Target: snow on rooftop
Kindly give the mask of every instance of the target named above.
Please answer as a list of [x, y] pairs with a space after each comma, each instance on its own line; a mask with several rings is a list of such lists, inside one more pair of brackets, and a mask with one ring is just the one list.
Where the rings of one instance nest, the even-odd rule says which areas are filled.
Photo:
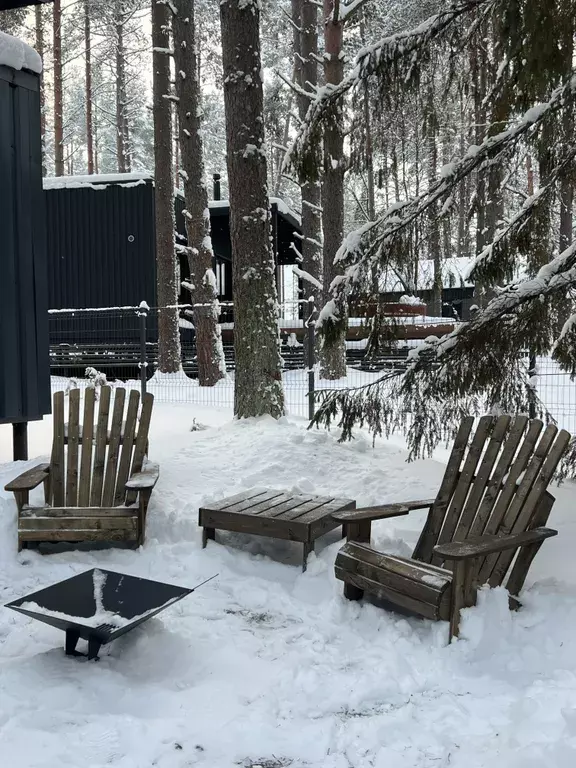
[[[287, 205], [285, 201], [280, 198], [274, 197], [269, 197], [270, 206], [276, 204], [279, 213], [293, 217], [300, 225], [301, 222], [301, 218], [299, 214]], [[229, 202], [228, 198], [223, 200], [209, 200], [209, 208], [225, 208], [229, 207]]]
[[43, 187], [45, 190], [60, 189], [82, 188], [105, 189], [108, 185], [113, 184], [128, 187], [134, 186], [145, 183], [153, 179], [152, 173], [146, 171], [139, 171], [130, 173], [100, 174], [73, 176], [47, 177], [43, 179]]
[[42, 59], [36, 51], [21, 40], [3, 32], [0, 32], [0, 65], [4, 65], [12, 68], [18, 70], [26, 69], [36, 73], [42, 73]]

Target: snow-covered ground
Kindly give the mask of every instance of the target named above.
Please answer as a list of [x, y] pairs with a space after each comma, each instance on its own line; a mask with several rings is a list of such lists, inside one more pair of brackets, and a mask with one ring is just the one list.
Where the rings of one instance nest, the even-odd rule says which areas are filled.
[[[218, 572], [216, 580], [102, 650], [99, 664], [64, 656], [62, 632], [0, 607], [0, 764], [17, 768], [149, 768], [284, 766], [319, 768], [477, 768], [572, 768], [576, 760], [576, 575], [573, 566], [576, 527], [574, 485], [556, 489], [558, 500], [551, 521], [561, 534], [545, 544], [533, 566], [522, 611], [510, 615], [502, 590], [484, 594], [478, 607], [467, 612], [459, 641], [447, 647], [447, 625], [396, 616], [371, 605], [347, 603], [333, 574], [333, 562], [340, 543], [335, 532], [321, 540], [305, 574], [299, 569], [300, 547], [290, 543], [222, 533], [202, 551], [197, 519], [199, 505], [255, 485], [356, 498], [360, 505], [434, 495], [444, 468], [437, 460], [406, 464], [402, 445], [379, 441], [374, 449], [365, 435], [348, 444], [337, 444], [337, 433], [307, 431], [305, 421], [294, 417], [232, 422], [229, 409], [156, 403], [151, 432], [151, 458], [161, 463], [161, 478], [151, 503], [147, 542], [141, 550], [76, 551], [42, 556], [31, 550], [16, 554], [15, 508], [10, 496], [0, 490], [0, 598], [3, 603], [95, 566], [190, 587]], [[380, 548], [410, 553], [423, 519], [421, 513], [375, 525], [375, 542]], [[8, 427], [0, 427], [0, 487], [25, 467], [10, 462], [11, 435]], [[30, 454], [46, 457], [52, 437], [48, 420], [30, 426]], [[194, 419], [206, 429], [190, 431]]]

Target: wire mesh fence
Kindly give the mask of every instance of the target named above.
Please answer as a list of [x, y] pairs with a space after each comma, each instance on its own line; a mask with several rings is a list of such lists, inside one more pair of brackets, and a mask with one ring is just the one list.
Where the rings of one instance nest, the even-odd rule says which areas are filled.
[[[108, 381], [132, 387], [142, 387], [154, 394], [158, 402], [189, 403], [201, 407], [232, 409], [234, 402], [233, 306], [225, 306], [226, 322], [221, 323], [227, 376], [213, 387], [199, 387], [194, 331], [191, 319], [192, 305], [177, 305], [180, 318], [181, 372], [163, 375], [157, 371], [158, 341], [157, 308], [141, 306], [83, 309], [51, 310], [48, 317], [52, 382], [53, 390], [69, 388], [71, 381], [82, 387], [88, 383], [87, 368], [93, 377], [95, 371], [105, 374]], [[336, 382], [320, 380], [317, 366], [313, 366], [314, 376], [308, 363], [310, 336], [315, 326], [307, 322], [311, 309], [306, 302], [291, 302], [281, 307], [280, 331], [283, 366], [283, 384], [287, 409], [290, 414], [309, 418], [310, 391], [325, 389], [362, 386], [377, 380], [383, 371], [405, 366], [409, 347], [419, 343], [416, 339], [405, 341], [390, 353], [376, 359], [366, 357], [367, 326], [351, 320], [352, 339], [347, 342], [347, 377]], [[576, 384], [551, 358], [536, 359], [534, 384], [539, 398], [560, 426], [576, 434]], [[419, 318], [409, 318], [408, 322], [416, 324]]]

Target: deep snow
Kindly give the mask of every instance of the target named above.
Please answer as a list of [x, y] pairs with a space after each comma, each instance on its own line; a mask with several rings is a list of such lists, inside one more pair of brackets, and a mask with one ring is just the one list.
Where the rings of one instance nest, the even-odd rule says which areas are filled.
[[[161, 463], [161, 478], [151, 504], [146, 545], [140, 550], [78, 551], [42, 556], [30, 550], [16, 554], [15, 507], [8, 494], [0, 491], [0, 601], [4, 603], [96, 565], [190, 587], [219, 571], [218, 578], [103, 650], [98, 664], [63, 656], [63, 632], [0, 607], [0, 753], [3, 765], [19, 768], [101, 767], [130, 768], [203, 766], [215, 768], [262, 764], [342, 768], [528, 767], [571, 768], [576, 760], [576, 588], [571, 559], [576, 541], [573, 485], [556, 489], [558, 500], [551, 522], [562, 534], [546, 543], [530, 572], [535, 584], [525, 594], [523, 611], [510, 615], [503, 590], [482, 595], [480, 605], [464, 617], [461, 640], [446, 647], [447, 625], [403, 618], [368, 604], [347, 604], [333, 575], [333, 561], [340, 542], [335, 532], [321, 540], [305, 574], [298, 567], [300, 552], [298, 545], [221, 533], [202, 551], [196, 513], [201, 503], [256, 485], [353, 497], [362, 505], [434, 495], [442, 474], [442, 465], [432, 460], [406, 464], [402, 446], [360, 437], [352, 444], [337, 444], [337, 433], [306, 431], [303, 420], [230, 422], [230, 411], [156, 403], [151, 432], [151, 458]], [[422, 513], [375, 525], [375, 542], [381, 547], [409, 555], [422, 522]], [[24, 468], [10, 462], [10, 428], [0, 426], [0, 486]], [[31, 453], [47, 455], [51, 437], [50, 419], [30, 428]], [[207, 429], [189, 431], [194, 419]]]

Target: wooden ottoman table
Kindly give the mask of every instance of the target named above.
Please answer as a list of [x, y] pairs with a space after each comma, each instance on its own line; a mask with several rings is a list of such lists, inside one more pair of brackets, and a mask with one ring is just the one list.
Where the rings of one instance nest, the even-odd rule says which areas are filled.
[[303, 544], [302, 571], [306, 570], [308, 556], [314, 549], [314, 540], [341, 525], [330, 517], [338, 511], [356, 509], [356, 502], [348, 499], [289, 493], [276, 490], [254, 488], [242, 493], [226, 498], [207, 507], [200, 508], [198, 524], [203, 528], [203, 548], [209, 539], [215, 539], [215, 530], [218, 529], [300, 542]]

